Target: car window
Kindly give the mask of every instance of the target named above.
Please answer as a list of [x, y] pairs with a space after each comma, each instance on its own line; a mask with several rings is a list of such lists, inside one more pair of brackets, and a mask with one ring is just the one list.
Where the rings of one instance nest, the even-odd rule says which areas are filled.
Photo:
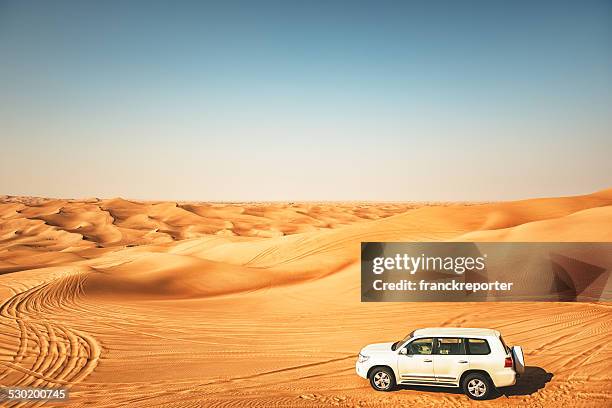
[[487, 341], [483, 339], [467, 339], [467, 348], [468, 354], [475, 355], [485, 355], [490, 354], [490, 349], [489, 345]]
[[408, 354], [414, 354], [427, 355], [432, 354], [433, 346], [433, 338], [424, 338], [422, 339], [417, 339], [413, 341], [407, 346]]
[[459, 338], [436, 338], [436, 354], [443, 355], [459, 355], [466, 354], [464, 346], [463, 339]]

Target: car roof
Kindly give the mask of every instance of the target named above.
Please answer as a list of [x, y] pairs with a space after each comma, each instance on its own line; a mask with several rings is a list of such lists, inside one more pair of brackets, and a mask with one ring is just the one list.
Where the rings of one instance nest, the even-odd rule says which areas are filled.
[[453, 335], [458, 336], [493, 336], [500, 337], [500, 332], [492, 329], [480, 328], [461, 328], [443, 327], [438, 328], [426, 328], [415, 330], [413, 336], [451, 336]]

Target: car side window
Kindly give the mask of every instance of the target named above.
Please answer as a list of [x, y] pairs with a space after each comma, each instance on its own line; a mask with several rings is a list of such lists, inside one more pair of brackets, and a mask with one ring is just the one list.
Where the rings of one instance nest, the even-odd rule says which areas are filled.
[[467, 339], [467, 348], [468, 354], [473, 355], [485, 355], [490, 354], [491, 351], [488, 342], [484, 339]]
[[432, 354], [433, 348], [433, 338], [424, 338], [420, 339], [417, 339], [413, 341], [407, 346], [408, 354], [419, 355], [428, 355]]
[[443, 355], [461, 355], [466, 354], [465, 350], [465, 346], [462, 338], [436, 338], [436, 354]]

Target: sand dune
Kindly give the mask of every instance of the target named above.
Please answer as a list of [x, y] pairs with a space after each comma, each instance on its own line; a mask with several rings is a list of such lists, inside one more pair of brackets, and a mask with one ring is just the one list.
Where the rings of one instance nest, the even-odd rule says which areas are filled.
[[612, 332], [612, 309], [606, 304], [518, 303], [506, 304], [369, 304], [360, 302], [358, 257], [360, 241], [445, 240], [514, 241], [612, 241], [612, 189], [584, 196], [483, 204], [347, 203], [195, 203], [141, 202], [118, 199], [60, 200], [5, 196], [0, 203], [0, 385], [43, 386], [69, 386], [72, 406], [112, 407], [129, 405], [146, 407], [225, 406], [473, 406], [465, 396], [446, 390], [406, 388], [390, 394], [378, 394], [353, 373], [355, 355], [365, 343], [395, 339], [420, 326], [484, 326], [501, 329], [508, 342], [524, 345], [529, 369], [526, 378], [507, 394], [478, 406], [545, 406], [563, 404], [574, 406], [610, 406], [612, 378], [607, 367], [612, 351], [607, 345]]
[[612, 241], [612, 228], [606, 228], [612, 218], [612, 205], [586, 209], [558, 218], [534, 221], [506, 228], [470, 232], [457, 238], [457, 240], [474, 241], [500, 241], [517, 242], [548, 241], [555, 242], [559, 241], [574, 242], [579, 241], [590, 242], [607, 242]]

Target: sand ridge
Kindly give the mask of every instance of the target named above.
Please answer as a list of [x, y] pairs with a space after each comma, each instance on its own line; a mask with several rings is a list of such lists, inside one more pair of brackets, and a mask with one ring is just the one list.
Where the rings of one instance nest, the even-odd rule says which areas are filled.
[[362, 304], [359, 300], [359, 241], [425, 241], [448, 240], [511, 241], [612, 241], [612, 189], [583, 196], [479, 204], [349, 203], [199, 203], [143, 202], [115, 199], [64, 200], [5, 196], [0, 201], [0, 366], [0, 385], [70, 386], [73, 406], [272, 406], [471, 406], [467, 397], [448, 390], [406, 388], [390, 394], [378, 394], [353, 373], [355, 355], [366, 343], [393, 340], [416, 328], [426, 326], [485, 326], [500, 329], [508, 342], [525, 346], [529, 368], [527, 378], [506, 394], [479, 406], [545, 406], [571, 401], [574, 406], [609, 406], [612, 402], [607, 364], [612, 356], [608, 341], [612, 332], [612, 308], [606, 304], [515, 303], [511, 304]]

